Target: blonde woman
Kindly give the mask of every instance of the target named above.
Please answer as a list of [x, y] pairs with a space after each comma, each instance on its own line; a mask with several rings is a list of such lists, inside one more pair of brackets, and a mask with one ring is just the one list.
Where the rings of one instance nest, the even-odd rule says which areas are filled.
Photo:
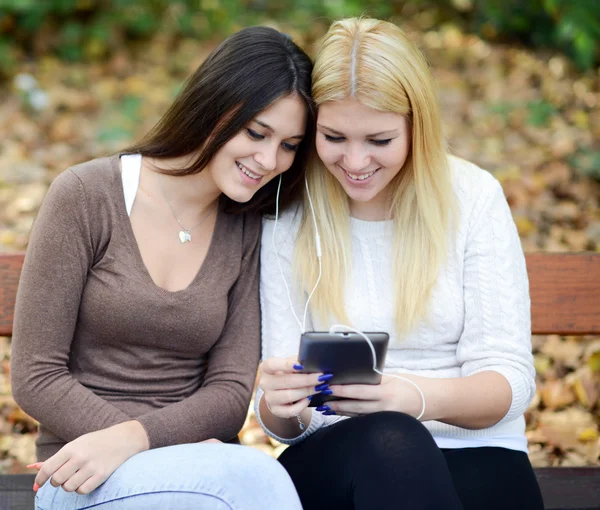
[[[528, 280], [520, 241], [500, 184], [487, 172], [467, 162], [449, 156], [442, 135], [436, 96], [426, 60], [400, 29], [391, 23], [370, 19], [349, 19], [333, 23], [322, 44], [313, 69], [313, 92], [318, 108], [316, 148], [320, 159], [308, 168], [308, 181], [322, 246], [322, 277], [310, 302], [306, 330], [323, 330], [338, 322], [365, 331], [388, 331], [392, 343], [385, 362], [386, 374], [400, 374], [414, 383], [422, 393], [405, 380], [385, 375], [380, 385], [328, 385], [333, 374], [301, 374], [296, 363], [300, 332], [291, 308], [302, 318], [305, 303], [319, 276], [313, 219], [307, 202], [280, 215], [273, 241], [274, 220], [264, 221], [261, 270], [263, 360], [255, 410], [267, 434], [290, 446], [279, 459], [294, 480], [304, 508], [366, 509], [399, 507], [409, 509], [543, 509], [540, 492], [527, 455], [524, 413], [535, 392], [533, 359], [531, 354]], [[310, 396], [318, 392], [343, 398], [315, 409], [308, 407]], [[284, 279], [291, 284], [291, 298], [287, 298]]]

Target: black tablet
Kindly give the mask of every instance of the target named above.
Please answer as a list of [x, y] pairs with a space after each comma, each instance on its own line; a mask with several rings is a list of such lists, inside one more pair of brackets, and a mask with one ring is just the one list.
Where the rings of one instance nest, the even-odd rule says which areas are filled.
[[[381, 380], [381, 375], [373, 370], [373, 357], [371, 348], [365, 339], [361, 335], [351, 332], [308, 332], [303, 334], [302, 333], [298, 359], [304, 368], [303, 372], [308, 373], [323, 372], [335, 375], [328, 384], [379, 384]], [[389, 340], [389, 335], [384, 332], [363, 332], [371, 340], [376, 356], [376, 366], [379, 371], [383, 371]], [[318, 395], [312, 398], [310, 406], [315, 407], [329, 400], [335, 400], [336, 396]]]

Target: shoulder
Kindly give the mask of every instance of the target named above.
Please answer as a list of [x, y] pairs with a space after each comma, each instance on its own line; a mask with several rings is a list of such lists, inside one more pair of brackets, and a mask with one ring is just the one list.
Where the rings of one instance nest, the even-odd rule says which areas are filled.
[[113, 156], [88, 161], [68, 168], [56, 177], [49, 188], [46, 201], [53, 201], [65, 206], [78, 207], [86, 207], [89, 202], [93, 202], [95, 197], [99, 197], [104, 201], [107, 193], [113, 184], [117, 169], [113, 166], [118, 163], [118, 156]]
[[292, 261], [296, 242], [303, 215], [303, 208], [301, 203], [294, 203], [280, 213], [276, 222], [274, 216], [263, 216], [263, 227], [261, 239], [261, 264], [263, 268], [269, 268], [271, 264], [278, 260], [278, 256], [287, 261]]
[[119, 174], [119, 155], [113, 155], [113, 156], [98, 158], [75, 165], [67, 169], [64, 173], [69, 173], [76, 177], [85, 188], [94, 188], [98, 186], [105, 186], [109, 183], [112, 183]]
[[258, 213], [248, 212], [243, 214], [243, 226], [244, 224], [243, 233], [245, 250], [249, 247], [253, 247], [259, 244], [262, 228], [261, 215]]
[[488, 171], [483, 169], [471, 162], [455, 156], [449, 156], [449, 161], [454, 189], [458, 197], [461, 202], [475, 202], [479, 200], [482, 195], [489, 197], [502, 189], [498, 180]]
[[272, 237], [274, 230], [277, 243], [294, 243], [301, 225], [303, 216], [303, 207], [301, 202], [297, 202], [288, 207], [284, 211], [280, 211], [279, 217], [275, 221], [275, 215], [264, 215], [262, 220], [263, 228], [263, 244]]
[[95, 159], [78, 164], [68, 168], [56, 177], [51, 187], [55, 193], [75, 192], [82, 193], [86, 199], [92, 199], [96, 197], [104, 199], [107, 193], [113, 194], [115, 184], [120, 184], [118, 161], [118, 155]]
[[449, 161], [452, 177], [453, 189], [459, 203], [461, 222], [467, 221], [468, 222], [479, 215], [483, 207], [490, 203], [495, 199], [499, 199], [505, 203], [504, 193], [500, 182], [488, 171], [483, 169], [471, 162], [455, 156], [449, 156]]

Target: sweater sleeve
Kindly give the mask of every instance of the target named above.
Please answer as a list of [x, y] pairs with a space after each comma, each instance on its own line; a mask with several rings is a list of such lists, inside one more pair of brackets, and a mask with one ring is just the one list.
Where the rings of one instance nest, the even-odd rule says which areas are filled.
[[84, 434], [130, 420], [129, 416], [82, 385], [71, 375], [68, 366], [71, 345], [76, 325], [81, 298], [88, 272], [94, 260], [94, 249], [85, 192], [82, 182], [74, 172], [68, 170], [60, 175], [51, 186], [43, 203], [32, 231], [19, 284], [16, 302], [11, 355], [11, 379], [13, 396], [22, 409], [63, 440], [70, 441]]
[[[301, 216], [301, 211], [289, 211], [284, 214], [276, 228], [274, 220], [263, 221], [263, 232], [261, 246], [261, 264], [260, 289], [262, 328], [262, 360], [272, 357], [283, 358], [298, 354], [301, 330], [291, 307], [302, 324], [305, 304], [304, 296], [295, 283], [292, 267], [295, 242]], [[310, 426], [298, 437], [291, 439], [279, 437], [265, 426], [260, 415], [260, 401], [263, 395], [262, 389], [258, 388], [255, 398], [255, 412], [258, 422], [267, 434], [283, 444], [294, 444], [302, 441], [320, 428], [331, 424], [343, 418], [338, 416], [325, 416], [313, 409]], [[311, 313], [307, 313], [307, 329], [312, 329]], [[286, 283], [289, 289], [289, 299], [286, 287]], [[275, 241], [272, 241], [275, 228]]]
[[462, 375], [466, 376], [489, 370], [502, 374], [509, 382], [512, 392], [512, 404], [501, 422], [511, 421], [524, 413], [535, 393], [535, 373], [531, 348], [531, 327], [528, 279], [523, 252], [517, 230], [501, 186], [496, 180], [492, 178], [488, 193], [482, 193], [472, 212], [467, 235], [464, 264], [464, 293], [465, 315], [464, 329], [458, 344], [457, 357], [462, 366]]
[[260, 221], [254, 217], [251, 225], [245, 230], [242, 262], [238, 279], [230, 291], [226, 323], [219, 339], [208, 353], [208, 366], [202, 386], [187, 398], [136, 418], [144, 427], [148, 435], [151, 448], [202, 441], [211, 438], [227, 441], [235, 437], [241, 429], [245, 421], [255, 381], [260, 352], [260, 315], [258, 289], [260, 244]]

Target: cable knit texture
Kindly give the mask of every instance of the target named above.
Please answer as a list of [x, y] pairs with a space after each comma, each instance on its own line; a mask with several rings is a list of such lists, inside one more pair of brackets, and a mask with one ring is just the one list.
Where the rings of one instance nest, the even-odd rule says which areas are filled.
[[[530, 303], [526, 267], [519, 237], [501, 186], [491, 174], [466, 161], [451, 157], [454, 189], [459, 201], [459, 223], [454, 242], [449, 242], [448, 262], [441, 269], [431, 297], [429, 314], [405, 339], [399, 340], [395, 332], [392, 256], [393, 221], [369, 222], [351, 218], [352, 244], [352, 274], [344, 296], [351, 325], [365, 331], [386, 331], [390, 333], [390, 345], [384, 371], [391, 373], [409, 373], [425, 377], [448, 378], [471, 375], [484, 371], [496, 371], [507, 379], [512, 390], [512, 404], [500, 423], [486, 429], [470, 430], [434, 421], [424, 423], [441, 447], [501, 446], [527, 452], [523, 414], [535, 394], [535, 383], [530, 331]], [[275, 221], [264, 219], [261, 258], [262, 358], [286, 357], [298, 353], [300, 329], [293, 316], [275, 254], [272, 238]], [[302, 215], [298, 208], [284, 212], [276, 226], [275, 244], [285, 278], [289, 285], [296, 314], [301, 318], [307, 295], [299, 290], [292, 273], [294, 243]], [[324, 417], [314, 410], [311, 423], [301, 436], [287, 441], [265, 429], [270, 436], [289, 444], [299, 442], [319, 428], [345, 418], [333, 416]], [[307, 330], [327, 330], [335, 319], [326, 324], [314, 324], [309, 312]], [[263, 392], [259, 389], [255, 401], [257, 415], [261, 423], [258, 407]]]

